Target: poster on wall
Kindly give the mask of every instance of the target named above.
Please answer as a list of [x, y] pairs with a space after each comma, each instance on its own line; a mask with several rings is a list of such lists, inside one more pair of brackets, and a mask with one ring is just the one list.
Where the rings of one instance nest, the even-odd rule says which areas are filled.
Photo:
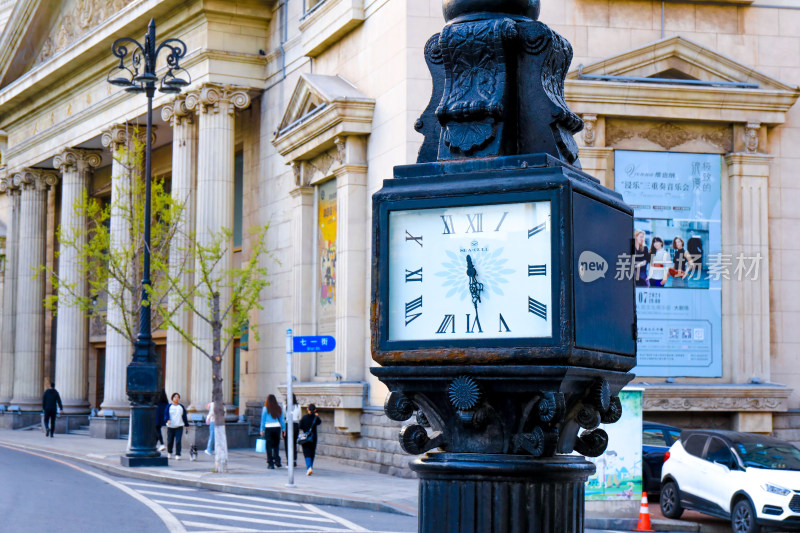
[[[317, 334], [324, 335], [332, 335], [335, 331], [336, 309], [337, 221], [337, 193], [336, 180], [330, 180], [317, 187], [318, 198], [317, 229], [317, 292], [316, 296], [317, 314]], [[331, 376], [334, 370], [334, 356], [332, 352], [316, 354], [316, 376]]]
[[636, 284], [637, 343], [637, 365], [632, 371], [639, 376], [666, 377], [718, 377], [722, 375], [721, 352], [721, 278], [718, 264], [721, 256], [721, 155], [707, 154], [630, 151], [615, 151], [615, 188], [634, 211], [633, 251], [629, 258], [618, 258], [616, 276], [630, 276]]
[[633, 500], [639, 501], [642, 494], [642, 389], [625, 389], [620, 392], [619, 397], [622, 404], [622, 417], [615, 424], [600, 424], [608, 434], [609, 442], [605, 452], [599, 457], [587, 459], [596, 465], [596, 473], [589, 477], [585, 485], [585, 501]]

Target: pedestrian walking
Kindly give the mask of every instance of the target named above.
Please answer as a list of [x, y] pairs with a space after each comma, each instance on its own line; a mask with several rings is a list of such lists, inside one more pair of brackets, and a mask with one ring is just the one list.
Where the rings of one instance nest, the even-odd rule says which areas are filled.
[[166, 392], [163, 388], [158, 397], [156, 416], [156, 430], [157, 440], [159, 444], [158, 448], [159, 452], [165, 450], [164, 440], [163, 438], [162, 427], [166, 425], [167, 409], [169, 404]]
[[317, 431], [317, 427], [322, 423], [314, 403], [307, 405], [307, 414], [300, 420], [299, 429], [305, 434], [305, 439], [299, 438], [305, 459], [307, 471], [307, 476], [313, 475], [313, 465], [318, 438]]
[[214, 453], [215, 443], [215, 429], [214, 406], [214, 402], [210, 402], [206, 407], [208, 411], [206, 418], [206, 423], [209, 427], [209, 435], [206, 449], [203, 451], [207, 455], [211, 455]]
[[[299, 433], [299, 422], [302, 415], [302, 411], [300, 406], [297, 402], [296, 396], [293, 393], [292, 398], [293, 402], [292, 403], [291, 409], [293, 424], [293, 446], [294, 444], [293, 466], [297, 467], [297, 444], [296, 440]], [[287, 430], [284, 434], [284, 439], [286, 459], [288, 465], [289, 458], [288, 449], [289, 445], [288, 436], [288, 417], [286, 421], [287, 425]], [[284, 410], [287, 414], [290, 408], [284, 403]]]
[[42, 398], [42, 408], [44, 412], [44, 421], [46, 433], [46, 437], [54, 437], [55, 422], [57, 416], [58, 410], [63, 410], [63, 405], [59, 393], [55, 388], [55, 384], [51, 381], [50, 388], [45, 391]]
[[285, 424], [283, 412], [275, 396], [271, 394], [267, 396], [262, 412], [261, 421], [261, 435], [266, 439], [266, 450], [268, 469], [281, 468], [281, 461], [279, 453], [280, 438], [282, 433], [285, 435]]
[[185, 407], [180, 402], [180, 394], [176, 392], [171, 397], [172, 402], [165, 410], [166, 423], [168, 430], [168, 441], [167, 445], [168, 459], [172, 459], [173, 443], [175, 446], [175, 460], [181, 460], [182, 437], [185, 430], [188, 434], [188, 421]]

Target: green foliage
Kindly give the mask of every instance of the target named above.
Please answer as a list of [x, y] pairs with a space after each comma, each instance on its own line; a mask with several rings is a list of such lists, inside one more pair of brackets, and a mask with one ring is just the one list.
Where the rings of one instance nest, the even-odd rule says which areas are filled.
[[[219, 362], [233, 342], [247, 325], [255, 340], [259, 338], [257, 325], [250, 321], [250, 313], [254, 310], [263, 308], [259, 302], [261, 290], [270, 284], [267, 278], [267, 268], [263, 265], [265, 257], [275, 259], [266, 247], [265, 242], [268, 225], [251, 228], [251, 248], [248, 260], [240, 267], [224, 268], [224, 262], [232, 253], [232, 231], [227, 228], [211, 233], [202, 244], [193, 233], [186, 240], [189, 244], [179, 249], [184, 261], [182, 265], [173, 265], [172, 270], [165, 262], [153, 266], [164, 274], [159, 285], [153, 287], [154, 295], [170, 292], [178, 298], [163, 315], [166, 325], [174, 329], [189, 343], [213, 361]], [[186, 306], [211, 327], [214, 337], [212, 347], [205, 345], [178, 324], [174, 319], [177, 312]], [[186, 272], [191, 274], [195, 281], [187, 286], [181, 279]]]
[[[144, 208], [145, 184], [140, 172], [143, 149], [142, 142], [132, 140], [130, 144], [117, 150], [114, 155], [123, 172], [112, 177], [112, 200], [110, 204], [89, 196], [85, 191], [72, 207], [76, 219], [87, 219], [87, 227], [57, 228], [58, 256], [74, 257], [79, 272], [85, 276], [89, 287], [84, 287], [51, 271], [47, 272], [55, 291], [45, 299], [45, 306], [55, 312], [59, 301], [68, 306], [75, 306], [101, 319], [105, 324], [134, 342], [139, 328], [138, 322], [141, 306], [156, 302], [152, 315], [152, 328], [157, 329], [163, 325], [164, 319], [161, 303], [165, 295], [153, 290], [147, 290], [148, 297], [145, 301], [141, 300], [144, 250]], [[170, 241], [174, 234], [183, 211], [183, 205], [171, 198], [163, 179], [155, 178], [151, 183], [151, 250], [152, 262], [166, 261]], [[105, 311], [111, 305], [123, 310], [120, 320], [110, 319]], [[163, 273], [151, 267], [151, 283], [157, 287]], [[112, 242], [112, 213], [115, 225], [122, 230], [117, 242]]]

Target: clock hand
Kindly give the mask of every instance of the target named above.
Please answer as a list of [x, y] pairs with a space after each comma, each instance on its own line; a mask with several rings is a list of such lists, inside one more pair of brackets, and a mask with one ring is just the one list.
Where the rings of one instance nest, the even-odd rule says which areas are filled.
[[467, 269], [467, 273], [469, 280], [469, 288], [472, 298], [473, 306], [474, 306], [477, 318], [478, 312], [477, 303], [480, 302], [480, 293], [483, 289], [483, 284], [477, 281], [476, 276], [478, 276], [470, 255], [466, 255]]

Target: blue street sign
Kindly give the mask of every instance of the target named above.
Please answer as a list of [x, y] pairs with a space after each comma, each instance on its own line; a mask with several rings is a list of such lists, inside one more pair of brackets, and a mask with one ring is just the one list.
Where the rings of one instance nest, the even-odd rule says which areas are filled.
[[336, 345], [335, 337], [329, 336], [295, 336], [293, 339], [293, 350], [295, 353], [300, 352], [326, 352], [333, 351]]

